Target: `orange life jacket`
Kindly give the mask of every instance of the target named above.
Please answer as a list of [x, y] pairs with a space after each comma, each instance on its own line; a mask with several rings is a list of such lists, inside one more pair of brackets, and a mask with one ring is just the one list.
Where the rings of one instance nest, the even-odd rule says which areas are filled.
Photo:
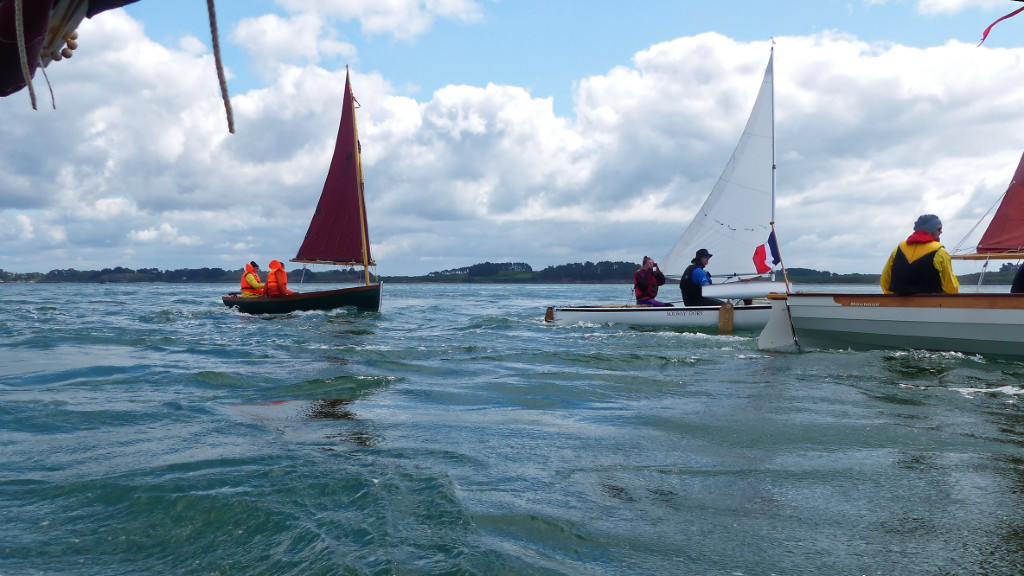
[[282, 294], [281, 288], [278, 279], [277, 270], [271, 270], [266, 281], [263, 293], [267, 296], [278, 296]]
[[249, 294], [258, 295], [262, 294], [262, 288], [253, 287], [247, 279], [248, 274], [252, 274], [257, 284], [262, 284], [260, 277], [251, 264], [246, 264], [245, 268], [240, 281], [242, 293]]
[[271, 297], [292, 294], [293, 292], [287, 289], [287, 273], [282, 269], [275, 269], [270, 272], [267, 279], [263, 293], [267, 296]]
[[295, 293], [287, 288], [287, 274], [281, 262], [277, 260], [273, 260], [269, 263], [270, 271], [264, 289], [263, 294], [270, 297], [280, 296], [293, 294]]

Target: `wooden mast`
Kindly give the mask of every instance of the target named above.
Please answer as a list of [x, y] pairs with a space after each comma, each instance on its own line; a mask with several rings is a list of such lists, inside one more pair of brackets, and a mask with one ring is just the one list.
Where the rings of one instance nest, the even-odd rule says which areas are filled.
[[[364, 285], [370, 285], [368, 250], [369, 243], [366, 222], [366, 217], [364, 197], [364, 183], [361, 159], [361, 145], [359, 140], [357, 124], [354, 111], [356, 101], [354, 95], [350, 95], [353, 104], [352, 117], [353, 134], [355, 143], [356, 171], [358, 187], [358, 200], [362, 257], [362, 264], [364, 268]], [[351, 93], [351, 87], [349, 79], [349, 67], [346, 65], [346, 85]]]

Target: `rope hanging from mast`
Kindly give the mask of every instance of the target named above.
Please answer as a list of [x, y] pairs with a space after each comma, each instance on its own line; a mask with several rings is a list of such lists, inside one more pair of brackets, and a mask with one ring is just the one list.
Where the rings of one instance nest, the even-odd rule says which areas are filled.
[[[15, 26], [18, 57], [24, 84], [28, 90], [33, 110], [38, 110], [37, 99], [32, 80], [32, 73], [28, 59], [28, 45], [25, 32], [25, 0], [14, 0]], [[215, 0], [207, 0], [213, 51], [220, 90], [224, 104], [229, 133], [235, 134], [234, 121], [220, 47], [218, 29], [216, 21]], [[73, 49], [77, 47], [77, 32], [63, 35], [68, 45], [63, 51], [54, 50], [51, 54], [40, 57], [39, 68], [44, 69], [43, 73], [45, 78], [45, 67], [48, 62], [70, 57]], [[80, 21], [84, 12], [77, 13], [73, 15], [69, 12], [64, 14], [60, 21], [54, 20], [55, 14], [50, 14], [50, 27], [57, 26], [61, 29], [69, 29]], [[51, 101], [53, 99], [51, 86]]]
[[16, 35], [18, 47], [20, 65], [22, 70], [22, 74], [29, 92], [32, 108], [37, 111], [37, 102], [35, 92], [31, 80], [31, 74], [28, 63], [27, 56], [27, 49], [23, 23], [24, 17], [23, 0], [15, 0], [15, 13]]
[[207, 0], [213, 49], [220, 88], [225, 107], [227, 121], [230, 134], [235, 134], [232, 110], [220, 51], [218, 29], [217, 27], [214, 0]]

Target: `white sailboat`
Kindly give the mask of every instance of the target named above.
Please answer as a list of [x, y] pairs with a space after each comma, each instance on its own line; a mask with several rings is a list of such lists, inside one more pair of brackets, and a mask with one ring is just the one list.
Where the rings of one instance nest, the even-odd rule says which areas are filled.
[[[758, 338], [758, 345], [762, 350], [785, 351], [816, 349], [876, 349], [885, 348], [948, 351], [1020, 358], [1024, 356], [1024, 294], [998, 293], [925, 294], [915, 295], [792, 292], [770, 295], [772, 311], [770, 320]], [[954, 249], [952, 258], [977, 260], [1004, 259], [1019, 260], [1024, 258], [1024, 156], [1022, 156], [1012, 180], [982, 238], [973, 251], [961, 253]]]
[[[773, 50], [750, 116], [734, 152], [717, 183], [680, 238], [658, 265], [676, 283], [666, 282], [661, 291], [676, 291], [678, 280], [699, 249], [706, 248], [714, 255], [708, 270], [714, 275], [714, 284], [703, 288], [704, 296], [726, 300], [726, 306], [685, 306], [657, 307], [637, 305], [588, 305], [552, 306], [547, 308], [545, 321], [561, 324], [588, 323], [605, 324], [609, 323], [690, 329], [718, 329], [721, 333], [735, 330], [760, 330], [768, 320], [770, 306], [767, 301], [755, 300], [780, 289], [777, 283], [763, 280], [781, 264], [773, 230], [775, 197]], [[772, 245], [766, 266], [763, 251], [757, 252], [758, 247]], [[755, 263], [755, 254], [761, 254], [760, 262]]]

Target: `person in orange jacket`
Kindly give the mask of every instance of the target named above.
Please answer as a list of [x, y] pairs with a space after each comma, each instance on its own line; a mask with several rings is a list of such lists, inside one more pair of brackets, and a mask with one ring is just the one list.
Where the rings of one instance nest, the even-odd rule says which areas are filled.
[[269, 263], [270, 270], [263, 292], [263, 294], [269, 297], [274, 297], [286, 295], [290, 295], [295, 293], [287, 288], [287, 274], [281, 262], [275, 259]]
[[263, 292], [264, 286], [259, 275], [259, 266], [254, 260], [246, 265], [240, 281], [241, 296], [247, 298], [260, 296]]

